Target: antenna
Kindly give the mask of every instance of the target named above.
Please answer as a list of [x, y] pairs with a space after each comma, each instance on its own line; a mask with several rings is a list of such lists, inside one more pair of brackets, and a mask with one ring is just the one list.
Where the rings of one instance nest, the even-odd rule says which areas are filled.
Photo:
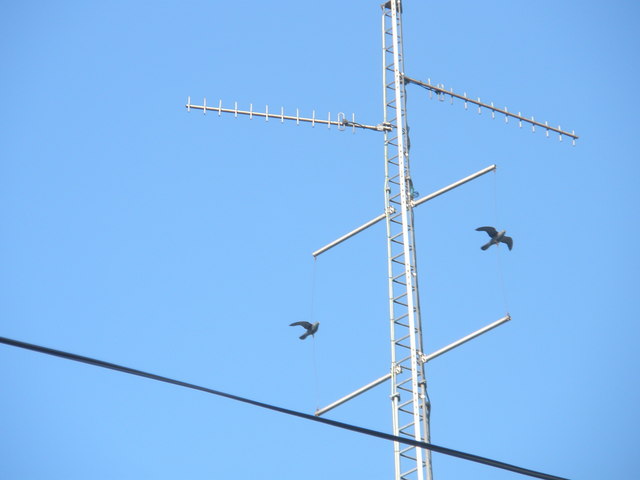
[[[382, 220], [386, 220], [387, 253], [391, 359], [389, 372], [327, 406], [317, 410], [314, 415], [320, 416], [382, 383], [391, 381], [392, 424], [393, 435], [418, 441], [430, 443], [430, 405], [424, 368], [426, 363], [463, 344], [511, 320], [509, 314], [445, 347], [425, 355], [423, 344], [413, 212], [414, 208], [455, 188], [496, 169], [496, 165], [491, 165], [418, 200], [411, 179], [409, 156], [410, 146], [406, 116], [406, 84], [413, 84], [424, 88], [442, 100], [449, 98], [452, 104], [455, 99], [463, 101], [466, 110], [469, 104], [477, 106], [479, 114], [484, 109], [489, 110], [495, 119], [495, 114], [503, 115], [506, 123], [511, 118], [531, 126], [534, 133], [536, 127], [558, 134], [561, 141], [564, 135], [575, 145], [577, 134], [535, 120], [494, 106], [493, 102], [487, 103], [445, 89], [444, 85], [432, 85], [430, 79], [425, 83], [405, 75], [402, 33], [402, 0], [390, 0], [382, 5], [382, 61], [383, 121], [378, 124], [358, 124], [353, 113], [350, 120], [341, 112], [333, 120], [330, 113], [324, 118], [318, 118], [314, 110], [311, 117], [300, 116], [298, 108], [295, 115], [287, 115], [281, 106], [280, 111], [270, 112], [268, 104], [263, 111], [254, 111], [252, 104], [248, 110], [240, 110], [236, 101], [233, 108], [223, 107], [221, 99], [216, 106], [208, 106], [205, 98], [202, 105], [193, 105], [189, 97], [185, 108], [212, 112], [240, 115], [292, 122], [336, 126], [340, 131], [350, 127], [353, 133], [358, 129], [382, 132], [384, 137], [385, 181], [385, 211], [364, 224], [312, 253], [315, 258]], [[432, 480], [431, 451], [415, 446], [409, 446], [394, 442], [395, 480]]]
[[329, 112], [326, 119], [316, 117], [316, 113], [314, 109], [311, 117], [301, 117], [299, 113], [299, 109], [296, 109], [296, 116], [286, 115], [282, 106], [279, 113], [269, 113], [269, 106], [266, 104], [264, 112], [257, 112], [253, 110], [253, 105], [250, 104], [249, 110], [238, 110], [238, 102], [234, 102], [234, 109], [222, 107], [222, 100], [220, 100], [217, 107], [207, 106], [205, 97], [202, 105], [195, 105], [191, 104], [191, 99], [189, 96], [185, 106], [189, 112], [192, 109], [202, 110], [205, 115], [207, 111], [214, 112], [218, 112], [219, 117], [223, 113], [233, 113], [236, 118], [239, 115], [247, 115], [251, 119], [254, 117], [262, 117], [268, 122], [270, 118], [278, 120], [282, 123], [286, 120], [295, 120], [298, 125], [301, 122], [311, 123], [312, 127], [316, 124], [325, 125], [329, 128], [336, 126], [341, 130], [351, 127], [354, 133], [356, 128], [383, 132], [391, 130], [391, 126], [387, 124], [371, 125], [360, 124], [355, 121], [355, 114], [352, 114], [352, 120], [347, 120], [345, 114], [341, 112], [337, 114], [336, 120], [331, 120], [331, 113]]
[[536, 125], [546, 130], [546, 136], [548, 137], [550, 131], [558, 133], [560, 142], [563, 135], [571, 138], [574, 146], [576, 141], [579, 137], [575, 133], [562, 130], [560, 126], [556, 128], [549, 125], [548, 122], [543, 123], [535, 121], [534, 117], [528, 118], [521, 115], [520, 113], [516, 114], [509, 112], [506, 106], [502, 109], [495, 107], [493, 103], [488, 104], [481, 102], [479, 98], [476, 100], [467, 97], [466, 92], [463, 95], [455, 94], [451, 88], [448, 92], [443, 85], [436, 86], [431, 84], [430, 79], [426, 83], [404, 76], [405, 83], [412, 83], [429, 90], [431, 96], [434, 91], [442, 101], [446, 95], [449, 97], [452, 105], [454, 99], [458, 99], [463, 100], [465, 109], [468, 109], [468, 102], [478, 106], [478, 113], [481, 113], [483, 107], [492, 112], [492, 118], [495, 118], [495, 112], [505, 116], [505, 123], [508, 123], [509, 118], [514, 118], [518, 120], [521, 129], [523, 122], [530, 124], [534, 133]]

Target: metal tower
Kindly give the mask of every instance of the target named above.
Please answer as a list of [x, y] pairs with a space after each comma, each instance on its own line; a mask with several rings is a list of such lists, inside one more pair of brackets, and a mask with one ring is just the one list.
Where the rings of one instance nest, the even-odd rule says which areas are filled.
[[[427, 394], [423, 357], [421, 322], [413, 215], [413, 192], [409, 159], [410, 145], [407, 126], [401, 5], [400, 0], [392, 0], [382, 5], [383, 89], [384, 123], [391, 125], [392, 129], [384, 133], [385, 181], [385, 198], [391, 350], [391, 391], [393, 435], [410, 436], [419, 441], [430, 442], [429, 425], [430, 405]], [[401, 446], [394, 443], [395, 480], [413, 478], [431, 480], [432, 475], [430, 452], [416, 447]]]
[[[301, 117], [298, 109], [295, 115], [286, 115], [283, 108], [273, 113], [266, 105], [265, 111], [256, 112], [251, 104], [248, 110], [240, 110], [236, 101], [233, 108], [222, 107], [222, 100], [215, 106], [208, 106], [205, 98], [202, 105], [193, 105], [189, 96], [186, 108], [209, 112], [227, 113], [278, 120], [335, 126], [342, 131], [346, 128], [371, 130], [384, 133], [385, 187], [385, 211], [364, 224], [312, 253], [316, 257], [366, 229], [382, 221], [386, 221], [391, 360], [388, 373], [327, 406], [317, 410], [314, 415], [319, 416], [386, 381], [391, 380], [392, 429], [394, 435], [430, 443], [430, 405], [424, 368], [427, 362], [511, 320], [509, 313], [488, 325], [430, 354], [424, 353], [420, 307], [413, 209], [455, 188], [496, 169], [496, 165], [491, 165], [418, 200], [414, 198], [409, 159], [410, 144], [405, 89], [407, 84], [416, 84], [442, 99], [446, 97], [463, 101], [466, 110], [469, 103], [477, 106], [479, 112], [483, 109], [489, 110], [494, 118], [496, 113], [504, 116], [506, 123], [510, 118], [531, 125], [533, 132], [536, 126], [559, 135], [560, 140], [566, 135], [575, 143], [578, 135], [523, 116], [468, 97], [445, 89], [443, 85], [434, 85], [405, 76], [402, 31], [402, 0], [390, 0], [382, 5], [382, 75], [383, 121], [377, 125], [357, 123], [353, 114], [350, 120], [340, 112], [334, 121], [329, 113], [326, 119], [318, 119], [314, 110], [311, 117]], [[411, 446], [407, 447], [394, 442], [395, 480], [432, 480], [431, 451]]]

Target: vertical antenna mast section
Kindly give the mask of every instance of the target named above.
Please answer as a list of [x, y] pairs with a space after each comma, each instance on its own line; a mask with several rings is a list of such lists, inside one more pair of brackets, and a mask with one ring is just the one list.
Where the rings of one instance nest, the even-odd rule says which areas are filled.
[[[391, 0], [382, 5], [383, 83], [384, 123], [391, 125], [391, 131], [385, 131], [385, 206], [387, 230], [388, 278], [391, 342], [391, 393], [394, 434], [411, 438], [416, 440], [429, 442], [429, 404], [427, 396], [424, 366], [420, 359], [422, 355], [422, 339], [413, 220], [412, 190], [409, 163], [409, 144], [407, 123], [402, 37], [401, 0]], [[402, 447], [394, 443], [395, 480], [432, 480], [430, 452], [416, 447]]]

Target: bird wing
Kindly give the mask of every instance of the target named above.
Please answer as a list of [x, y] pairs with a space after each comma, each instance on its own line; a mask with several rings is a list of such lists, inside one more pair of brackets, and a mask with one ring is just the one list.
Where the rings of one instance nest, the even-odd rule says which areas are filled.
[[508, 245], [509, 250], [511, 250], [513, 246], [513, 240], [512, 238], [507, 236], [503, 236], [503, 237], [500, 241]]
[[291, 326], [295, 326], [299, 325], [305, 328], [306, 329], [310, 329], [312, 326], [312, 324], [306, 321], [299, 321], [291, 324], [289, 325]]
[[476, 231], [484, 231], [492, 238], [496, 236], [498, 232], [497, 231], [494, 227], [488, 226], [482, 226], [484, 227], [480, 227], [476, 228]]

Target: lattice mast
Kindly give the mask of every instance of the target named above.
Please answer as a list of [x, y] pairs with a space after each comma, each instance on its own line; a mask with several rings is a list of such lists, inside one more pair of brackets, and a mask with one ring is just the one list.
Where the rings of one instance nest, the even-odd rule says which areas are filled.
[[[387, 235], [389, 310], [390, 314], [392, 427], [394, 435], [409, 437], [419, 441], [430, 442], [429, 423], [430, 405], [427, 394], [423, 359], [422, 335], [413, 215], [413, 190], [410, 172], [409, 152], [410, 146], [406, 114], [406, 104], [402, 34], [402, 10], [400, 0], [392, 0], [382, 5], [383, 89], [384, 123], [391, 126], [391, 130], [385, 132], [384, 145], [385, 169], [385, 204]], [[432, 473], [430, 451], [409, 447], [394, 443], [395, 480], [407, 479], [432, 480]]]
[[[206, 97], [201, 105], [192, 104], [189, 96], [186, 108], [212, 113], [261, 118], [315, 125], [325, 125], [329, 128], [376, 131], [384, 134], [385, 180], [385, 212], [311, 253], [315, 258], [378, 223], [386, 220], [391, 359], [390, 372], [315, 412], [318, 417], [387, 381], [391, 382], [392, 426], [394, 435], [430, 443], [430, 406], [424, 369], [426, 363], [511, 320], [509, 314], [429, 354], [424, 353], [423, 347], [414, 228], [413, 209], [423, 204], [496, 169], [496, 165], [489, 166], [419, 199], [415, 199], [410, 171], [409, 155], [410, 145], [407, 122], [405, 84], [412, 84], [422, 87], [440, 99], [461, 100], [466, 108], [471, 104], [477, 106], [479, 114], [483, 109], [489, 110], [494, 118], [496, 114], [504, 116], [505, 122], [511, 119], [530, 125], [534, 132], [536, 127], [558, 134], [560, 140], [564, 137], [570, 138], [574, 144], [578, 137], [575, 133], [539, 121], [487, 103], [445, 89], [444, 85], [420, 81], [405, 75], [402, 34], [402, 0], [390, 0], [382, 5], [382, 52], [383, 122], [378, 124], [357, 123], [352, 113], [351, 119], [339, 112], [335, 120], [328, 114], [326, 119], [317, 117], [314, 109], [310, 117], [301, 115], [297, 108], [295, 114], [285, 114], [284, 108], [270, 111], [268, 105], [263, 110], [254, 110], [252, 103], [247, 110], [238, 108], [236, 101], [232, 108], [222, 106], [222, 99], [215, 105], [207, 105]], [[419, 448], [402, 446], [397, 441], [394, 445], [395, 480], [432, 480], [431, 451]]]

